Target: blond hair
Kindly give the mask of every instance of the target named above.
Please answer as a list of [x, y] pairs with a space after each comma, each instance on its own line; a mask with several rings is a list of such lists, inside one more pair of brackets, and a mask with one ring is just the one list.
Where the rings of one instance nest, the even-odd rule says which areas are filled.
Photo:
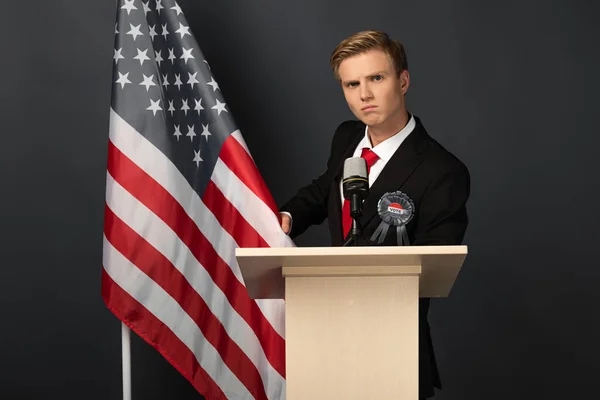
[[406, 53], [401, 42], [390, 38], [387, 33], [374, 30], [369, 30], [356, 33], [340, 42], [333, 52], [330, 58], [330, 62], [335, 78], [340, 81], [339, 68], [341, 62], [350, 57], [375, 49], [381, 50], [389, 56], [395, 68], [398, 78], [401, 72], [408, 69]]

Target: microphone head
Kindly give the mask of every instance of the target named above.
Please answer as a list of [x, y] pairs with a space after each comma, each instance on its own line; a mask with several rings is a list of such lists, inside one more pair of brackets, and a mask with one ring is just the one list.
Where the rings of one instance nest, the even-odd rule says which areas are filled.
[[354, 177], [368, 178], [366, 160], [361, 157], [352, 157], [346, 159], [344, 163], [343, 176], [343, 180], [346, 180], [347, 178]]

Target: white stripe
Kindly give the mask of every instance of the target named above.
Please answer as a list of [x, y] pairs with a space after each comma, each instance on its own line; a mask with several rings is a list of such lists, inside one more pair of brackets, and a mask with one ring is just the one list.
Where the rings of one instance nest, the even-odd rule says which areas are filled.
[[285, 382], [279, 373], [266, 361], [266, 357], [258, 339], [250, 327], [231, 306], [226, 296], [213, 282], [211, 277], [202, 265], [164, 221], [159, 218], [143, 204], [136, 199], [108, 174], [107, 181], [106, 203], [113, 213], [163, 255], [181, 272], [194, 290], [202, 297], [213, 314], [221, 321], [227, 334], [241, 349], [257, 368], [265, 385], [265, 389], [269, 398], [278, 398], [273, 396]]
[[289, 236], [284, 233], [281, 228], [277, 217], [268, 206], [247, 187], [227, 166], [220, 158], [216, 163], [211, 179], [229, 201], [240, 213], [244, 218], [259, 234], [267, 243], [271, 247], [292, 247], [293, 244]]
[[[234, 240], [220, 225], [217, 219], [208, 209], [169, 159], [160, 151], [110, 108], [110, 140], [118, 149], [170, 193], [186, 211], [202, 233], [212, 245], [219, 256], [228, 264], [239, 281], [244, 283], [235, 256], [235, 250], [238, 246]], [[272, 313], [265, 313], [265, 317], [277, 332], [283, 337], [284, 328], [283, 317], [279, 317], [280, 312], [283, 308], [283, 300], [275, 300], [268, 302], [274, 305], [275, 309]], [[259, 304], [263, 310], [264, 304]], [[276, 306], [277, 302], [282, 303]]]
[[114, 282], [146, 308], [150, 312], [173, 331], [176, 336], [193, 352], [199, 364], [220, 388], [228, 398], [252, 398], [252, 396], [234, 374], [229, 370], [216, 350], [203, 336], [201, 331], [175, 300], [151, 279], [136, 267], [112, 246], [104, 236], [103, 261], [104, 269]]

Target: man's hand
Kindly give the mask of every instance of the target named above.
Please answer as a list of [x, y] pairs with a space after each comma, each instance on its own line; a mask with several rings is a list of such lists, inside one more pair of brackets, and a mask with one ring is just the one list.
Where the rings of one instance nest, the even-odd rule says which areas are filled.
[[280, 213], [281, 223], [281, 227], [284, 233], [289, 234], [291, 229], [291, 219], [289, 215], [285, 213]]

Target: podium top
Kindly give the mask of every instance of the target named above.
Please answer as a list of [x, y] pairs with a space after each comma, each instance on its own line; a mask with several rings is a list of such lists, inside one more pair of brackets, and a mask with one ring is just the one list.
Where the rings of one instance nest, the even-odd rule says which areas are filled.
[[318, 275], [341, 276], [347, 275], [362, 276], [380, 276], [406, 274], [420, 274], [419, 297], [447, 297], [450, 291], [467, 254], [467, 246], [462, 245], [454, 246], [376, 246], [354, 247], [294, 247], [272, 248], [236, 248], [236, 256], [246, 287], [251, 298], [259, 299], [274, 298], [285, 298], [285, 283], [282, 267], [294, 267], [296, 271], [305, 270], [308, 275], [318, 271]]

